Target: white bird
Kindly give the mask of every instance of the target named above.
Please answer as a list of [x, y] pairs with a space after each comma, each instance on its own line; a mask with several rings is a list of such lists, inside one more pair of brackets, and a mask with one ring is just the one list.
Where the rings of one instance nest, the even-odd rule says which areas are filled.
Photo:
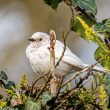
[[[48, 48], [49, 46], [50, 48], [50, 36], [48, 34], [41, 32], [37, 32], [33, 34], [30, 39], [28, 39], [30, 42], [29, 46], [27, 46], [26, 51], [26, 57], [28, 58], [31, 65], [33, 69], [36, 74], [39, 73], [44, 74], [48, 72], [49, 72], [50, 68], [50, 52]], [[83, 63], [74, 53], [73, 54], [67, 46], [66, 49], [66, 50], [64, 55], [60, 63], [56, 68], [56, 75], [59, 77], [72, 71], [73, 70], [81, 70], [87, 67], [88, 65]], [[57, 62], [61, 56], [63, 51], [64, 45], [63, 43], [57, 40], [56, 39], [55, 48], [55, 62]], [[96, 67], [96, 65], [93, 69], [94, 71], [103, 72], [101, 73], [105, 72], [105, 69], [100, 67]]]

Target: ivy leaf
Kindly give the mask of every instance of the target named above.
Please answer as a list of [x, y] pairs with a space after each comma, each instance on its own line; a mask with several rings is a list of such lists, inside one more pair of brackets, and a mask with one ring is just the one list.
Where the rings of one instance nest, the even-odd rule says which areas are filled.
[[5, 72], [3, 71], [1, 71], [0, 74], [0, 79], [3, 80], [1, 79], [8, 80], [8, 78]]
[[13, 90], [13, 86], [15, 88], [16, 87], [14, 82], [11, 81], [7, 81], [9, 82], [5, 85], [5, 89], [12, 90]]
[[[106, 52], [104, 51], [105, 50], [100, 47], [98, 47], [95, 52], [94, 54], [95, 58], [97, 61], [101, 59], [102, 57], [103, 59], [102, 55], [105, 56], [106, 56]], [[106, 68], [109, 69], [110, 69], [110, 61], [106, 59], [106, 57], [101, 61], [101, 65]]]
[[41, 103], [39, 102], [35, 102], [30, 99], [27, 99], [26, 106], [26, 110], [41, 110]]
[[50, 94], [48, 94], [50, 93], [46, 91], [45, 93], [44, 91], [41, 97], [42, 105], [46, 105], [48, 101], [52, 99], [52, 95]]
[[77, 15], [76, 17], [72, 17], [71, 19], [70, 26], [71, 30], [75, 32], [80, 36], [86, 40], [87, 40], [86, 37], [85, 33], [85, 29], [83, 28], [81, 24], [76, 18], [77, 16], [78, 16], [82, 19], [84, 19], [84, 20], [88, 26], [93, 27], [91, 26], [95, 23], [91, 20], [89, 20], [91, 19], [86, 16], [82, 14]]
[[86, 12], [89, 16], [93, 15], [94, 17], [97, 13], [97, 7], [95, 1], [96, 0], [72, 0], [72, 2], [73, 6], [78, 7], [78, 6]]
[[45, 0], [43, 1], [54, 9], [57, 9], [58, 5], [62, 0]]
[[106, 20], [104, 25], [106, 26], [106, 30], [109, 34], [109, 38], [110, 36], [110, 18]]
[[107, 20], [104, 20], [100, 23], [96, 23], [94, 26], [94, 30], [97, 32], [101, 34], [108, 34], [106, 35], [110, 36], [109, 32], [110, 34], [110, 19], [105, 19]]
[[102, 34], [106, 32], [107, 28], [103, 23], [96, 23], [94, 26], [94, 30], [97, 32]]

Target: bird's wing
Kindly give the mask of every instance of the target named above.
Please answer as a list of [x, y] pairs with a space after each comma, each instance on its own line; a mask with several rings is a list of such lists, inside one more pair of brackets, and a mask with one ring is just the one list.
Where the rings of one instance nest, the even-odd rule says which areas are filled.
[[[62, 59], [62, 62], [65, 62], [75, 67], [80, 68], [81, 68], [81, 69], [85, 67], [85, 66], [81, 60], [73, 53], [72, 53], [68, 47], [66, 47], [66, 50], [64, 55]], [[61, 42], [57, 40], [55, 46], [55, 57], [59, 59], [61, 56], [64, 48], [64, 44]]]

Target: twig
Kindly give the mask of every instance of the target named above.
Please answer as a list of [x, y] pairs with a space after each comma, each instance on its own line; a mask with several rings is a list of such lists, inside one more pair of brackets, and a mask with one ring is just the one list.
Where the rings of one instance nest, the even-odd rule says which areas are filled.
[[44, 76], [48, 75], [49, 73], [50, 75], [50, 71], [46, 73], [42, 76], [39, 76], [34, 82], [32, 85], [31, 89], [30, 94], [31, 95], [34, 87], [37, 82], [38, 81]]
[[[60, 107], [66, 102], [68, 102], [66, 101], [70, 99], [68, 98], [72, 98], [71, 97], [74, 93], [74, 91], [73, 91], [67, 95], [66, 96], [63, 100], [64, 101], [60, 101], [62, 102], [55, 108], [55, 110], [59, 110]], [[98, 104], [92, 103], [88, 101], [88, 103], [92, 105], [98, 109], [99, 110], [103, 110]], [[79, 100], [80, 100], [80, 99], [79, 98]]]
[[63, 33], [62, 31], [62, 35], [64, 46], [62, 54], [55, 66], [56, 67], [59, 65], [65, 53], [66, 49], [66, 41], [68, 34], [69, 36], [70, 30], [71, 29], [69, 29], [64, 37]]
[[82, 86], [86, 85], [86, 84], [92, 80], [92, 78], [91, 78], [85, 82]]
[[59, 88], [55, 98], [57, 99], [58, 96], [60, 92], [61, 88], [65, 75], [63, 75], [60, 81]]
[[[73, 90], [77, 88], [79, 88], [80, 85], [87, 79], [88, 79], [89, 75], [90, 77], [91, 71], [92, 70], [89, 70], [86, 75], [82, 78], [80, 78], [80, 79], [76, 86], [73, 88], [71, 89]], [[82, 87], [81, 85], [80, 89]]]
[[81, 83], [82, 85], [82, 82], [86, 79], [87, 79], [90, 74], [90, 73], [95, 65], [96, 65], [101, 61], [104, 59], [100, 59], [100, 60], [93, 64], [84, 69], [76, 74], [77, 75], [71, 78], [69, 78], [71, 79], [67, 81], [62, 87], [63, 87], [70, 82], [75, 78], [81, 73], [88, 71], [86, 75], [82, 78], [80, 80], [76, 86], [70, 90], [69, 90], [65, 93], [59, 96], [62, 97], [63, 97], [67, 95], [67, 94], [71, 94], [73, 90], [77, 89], [78, 88]]
[[73, 74], [77, 74], [76, 75], [70, 78], [67, 82], [62, 85], [62, 87], [63, 87], [73, 80], [74, 79], [80, 74], [92, 69], [94, 69], [92, 68], [104, 59], [101, 59], [95, 63], [91, 65], [86, 68], [85, 68], [82, 70], [75, 73]]
[[51, 75], [50, 74], [48, 79], [42, 88], [36, 96], [34, 101], [36, 101], [37, 100], [44, 90], [46, 86], [50, 80], [51, 79]]
[[73, 17], [74, 17], [74, 13], [73, 6], [70, 6], [70, 9]]
[[[79, 71], [74, 73], [76, 75], [74, 76], [73, 76], [62, 85], [61, 88], [62, 88], [74, 79], [80, 74], [82, 73], [82, 71]], [[85, 68], [85, 70], [86, 70], [86, 69]]]

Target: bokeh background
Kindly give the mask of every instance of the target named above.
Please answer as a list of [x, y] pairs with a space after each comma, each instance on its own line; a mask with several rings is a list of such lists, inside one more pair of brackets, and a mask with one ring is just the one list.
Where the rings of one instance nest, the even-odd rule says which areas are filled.
[[[17, 82], [19, 81], [23, 73], [26, 73], [29, 81], [30, 83], [35, 77], [35, 76], [33, 72], [25, 55], [25, 50], [27, 46], [29, 43], [27, 40], [34, 32], [39, 31], [49, 33], [49, 30], [54, 29], [57, 34], [58, 39], [61, 40], [60, 33], [61, 29], [65, 30], [65, 32], [68, 28], [71, 15], [70, 9], [63, 3], [60, 4], [57, 10], [57, 12], [55, 11], [45, 4], [44, 4], [43, 0], [0, 0], [0, 70], [2, 70], [6, 72], [9, 78], [9, 80], [13, 80]], [[81, 58], [84, 63], [86, 63], [90, 64], [95, 62], [93, 54], [97, 46], [91, 43], [87, 43], [73, 32], [71, 32], [67, 40], [67, 44], [68, 46], [75, 54]], [[97, 17], [98, 21], [100, 21], [106, 18], [110, 18], [110, 11], [109, 13], [110, 7], [110, 0], [96, 0], [97, 5], [98, 9]]]

